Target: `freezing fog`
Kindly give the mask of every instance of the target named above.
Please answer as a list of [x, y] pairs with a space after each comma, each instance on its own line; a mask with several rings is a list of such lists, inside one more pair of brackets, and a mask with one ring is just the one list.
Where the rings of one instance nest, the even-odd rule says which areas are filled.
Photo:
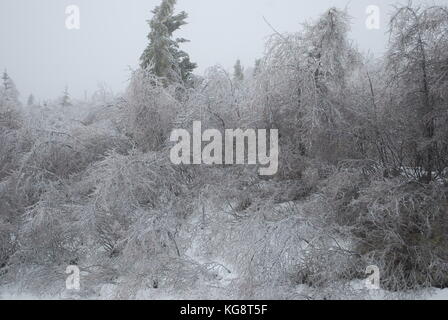
[[[50, 99], [60, 94], [67, 85], [73, 96], [79, 98], [91, 95], [97, 88], [99, 83], [106, 84], [115, 92], [124, 91], [130, 76], [129, 69], [138, 66], [139, 53], [145, 48], [148, 29], [147, 21], [151, 16], [151, 10], [158, 4], [158, 0], [79, 0], [75, 1], [61, 0], [2, 0], [0, 4], [0, 38], [2, 43], [0, 53], [0, 69], [6, 68], [14, 79], [24, 101], [30, 93], [40, 99]], [[331, 6], [348, 9], [352, 23], [351, 38], [355, 39], [360, 50], [377, 55], [383, 53], [388, 37], [386, 33], [388, 19], [392, 10], [393, 1], [372, 1], [322, 0], [313, 2], [292, 0], [248, 0], [244, 1], [232, 0], [186, 0], [178, 2], [178, 10], [189, 12], [188, 24], [175, 34], [179, 37], [185, 37], [191, 41], [183, 46], [198, 65], [197, 72], [201, 74], [209, 67], [218, 64], [227, 69], [232, 68], [235, 61], [240, 58], [244, 65], [252, 65], [255, 60], [263, 56], [266, 38], [273, 32], [263, 17], [280, 33], [297, 31], [302, 23], [313, 19]], [[65, 13], [69, 5], [78, 5], [80, 13], [80, 29], [67, 30], [66, 21], [70, 15]], [[369, 14], [366, 9], [373, 4], [380, 9], [380, 29], [367, 29], [366, 24]], [[420, 0], [413, 3], [426, 3]]]

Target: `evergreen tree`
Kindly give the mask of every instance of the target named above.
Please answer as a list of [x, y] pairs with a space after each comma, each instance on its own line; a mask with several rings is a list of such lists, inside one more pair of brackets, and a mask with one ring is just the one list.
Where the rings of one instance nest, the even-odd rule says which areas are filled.
[[61, 98], [61, 106], [67, 107], [72, 105], [71, 102], [70, 95], [68, 91], [68, 87], [66, 86], [64, 90], [63, 94]]
[[165, 80], [165, 84], [175, 82], [182, 82], [187, 83], [190, 79], [192, 72], [196, 67], [196, 64], [191, 62], [188, 54], [180, 49], [180, 44], [189, 41], [182, 38], [173, 39], [173, 33], [187, 23], [186, 19], [188, 16], [186, 12], [182, 12], [176, 15], [174, 13], [174, 7], [177, 0], [162, 0], [162, 3], [152, 11], [154, 15], [152, 19], [148, 21], [150, 28], [150, 32], [148, 36], [149, 44], [143, 53], [140, 59], [142, 69], [149, 69], [157, 76]]
[[2, 90], [1, 94], [2, 98], [5, 102], [14, 103], [18, 103], [19, 101], [18, 100], [19, 94], [13, 81], [9, 76], [6, 70], [3, 72], [2, 79], [3, 81], [2, 86]]
[[241, 62], [239, 59], [236, 62], [235, 66], [234, 64], [234, 79], [237, 81], [243, 81], [244, 79], [244, 69], [241, 64]]
[[[19, 109], [21, 104], [18, 98], [19, 94], [13, 81], [9, 76], [6, 69], [1, 76], [2, 82], [0, 86], [0, 129], [4, 128], [13, 129], [18, 129], [21, 125], [21, 118], [19, 113]], [[2, 157], [2, 152], [0, 147], [0, 160]], [[1, 159], [0, 161], [0, 168], [1, 166]], [[0, 132], [0, 136], [2, 135]]]
[[260, 59], [256, 59], [255, 62], [253, 73], [254, 76], [258, 74], [260, 70], [261, 66], [261, 62], [262, 60]]
[[29, 106], [33, 106], [35, 101], [34, 95], [32, 94], [30, 94], [27, 101], [27, 105]]

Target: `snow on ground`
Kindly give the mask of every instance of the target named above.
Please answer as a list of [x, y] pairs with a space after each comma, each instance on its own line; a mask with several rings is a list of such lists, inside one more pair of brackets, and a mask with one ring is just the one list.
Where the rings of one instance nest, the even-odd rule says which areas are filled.
[[[406, 299], [433, 300], [448, 300], [448, 288], [446, 289], [432, 289], [419, 292], [412, 294], [394, 293], [394, 294], [379, 290], [380, 291], [373, 290], [369, 292], [369, 299], [375, 300], [390, 299]], [[0, 289], [0, 300], [54, 300], [77, 299], [76, 296], [71, 295], [51, 296], [38, 296], [34, 294], [30, 294], [25, 292], [19, 293], [15, 290], [8, 291], [4, 289]], [[146, 289], [137, 291], [136, 300], [171, 300], [196, 299], [196, 297], [183, 297], [164, 290], [154, 289]], [[89, 299], [98, 300], [103, 300], [116, 299], [115, 293], [117, 289], [116, 285], [106, 284], [101, 288], [99, 297], [92, 297]], [[214, 299], [218, 297], [208, 297], [208, 299]], [[222, 284], [226, 284], [225, 280]], [[202, 297], [198, 297], [199, 300]]]
[[446, 289], [433, 289], [435, 292], [431, 294], [428, 294], [426, 298], [428, 300], [448, 300], [448, 288]]
[[[236, 268], [219, 256], [207, 256], [202, 251], [201, 244], [203, 240], [201, 234], [200, 226], [203, 213], [198, 210], [196, 214], [191, 217], [190, 226], [195, 230], [187, 230], [194, 234], [191, 245], [185, 253], [186, 257], [190, 259], [207, 270], [211, 276], [210, 279], [205, 279], [200, 283], [198, 288], [186, 295], [185, 293], [182, 295], [170, 290], [159, 288], [160, 289], [146, 288], [138, 290], [135, 295], [135, 299], [140, 300], [165, 300], [198, 299], [225, 299], [231, 297], [232, 285], [238, 280], [239, 276], [236, 271]], [[40, 296], [21, 291], [17, 288], [11, 287], [0, 287], [0, 300], [49, 300], [78, 299], [109, 300], [119, 298], [119, 286], [116, 284], [103, 284], [98, 288], [96, 296], [86, 297], [81, 297], [75, 292], [64, 292], [57, 296], [50, 296], [46, 295]], [[392, 299], [412, 299], [435, 300], [448, 300], [448, 289], [430, 289], [413, 293], [392, 293], [382, 290], [369, 290], [366, 296], [365, 284], [363, 280], [360, 280], [351, 282], [352, 289], [359, 290], [359, 297], [364, 299], [366, 297], [373, 300]], [[283, 211], [287, 212], [293, 209], [297, 210], [297, 203], [289, 201], [275, 205], [275, 211], [279, 214]], [[305, 285], [299, 285], [296, 289], [299, 298], [301, 291], [305, 292], [307, 288]], [[123, 278], [117, 281], [119, 282], [127, 281]], [[209, 210], [218, 210], [209, 208]]]

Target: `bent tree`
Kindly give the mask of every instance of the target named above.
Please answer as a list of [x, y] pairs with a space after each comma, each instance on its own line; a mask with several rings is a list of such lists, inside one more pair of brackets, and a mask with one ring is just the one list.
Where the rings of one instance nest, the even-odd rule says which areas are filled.
[[414, 8], [408, 5], [397, 9], [390, 21], [390, 44], [386, 58], [387, 69], [389, 73], [388, 78], [392, 108], [397, 120], [397, 124], [404, 128], [400, 132], [400, 141], [405, 150], [404, 164], [413, 167], [416, 175], [422, 181], [428, 183], [443, 174], [443, 170], [447, 165], [447, 118], [446, 114], [448, 74], [448, 52], [446, 47], [448, 32], [448, 13], [445, 8], [436, 6], [425, 8]]

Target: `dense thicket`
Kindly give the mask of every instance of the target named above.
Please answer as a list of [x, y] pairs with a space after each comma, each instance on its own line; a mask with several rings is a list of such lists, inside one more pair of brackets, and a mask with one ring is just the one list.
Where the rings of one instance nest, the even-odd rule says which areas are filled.
[[[447, 106], [448, 96], [448, 12], [446, 7], [397, 7], [390, 21], [390, 41], [386, 55], [376, 60], [363, 56], [348, 37], [350, 26], [347, 12], [333, 8], [295, 33], [271, 35], [263, 58], [256, 62], [255, 71], [237, 62], [232, 74], [218, 66], [210, 67], [202, 78], [191, 74], [194, 67], [171, 34], [185, 23], [186, 14], [173, 15], [175, 1], [164, 1], [154, 10], [148, 47], [142, 57], [142, 68], [134, 72], [126, 93], [115, 97], [103, 85], [88, 102], [70, 100], [66, 89], [63, 99], [42, 105], [33, 101], [22, 108], [13, 82], [5, 71], [0, 92], [0, 285], [53, 294], [65, 293], [65, 266], [77, 264], [82, 270], [82, 297], [140, 298], [180, 297], [219, 298], [333, 298], [368, 297], [365, 290], [356, 289], [356, 281], [365, 278], [365, 267], [376, 264], [381, 271], [381, 286], [391, 292], [448, 286], [448, 155]], [[192, 129], [192, 121], [202, 121], [203, 129], [254, 128], [274, 128], [280, 131], [280, 165], [278, 175], [260, 178], [256, 166], [174, 166], [169, 159], [169, 134], [173, 128]]]

